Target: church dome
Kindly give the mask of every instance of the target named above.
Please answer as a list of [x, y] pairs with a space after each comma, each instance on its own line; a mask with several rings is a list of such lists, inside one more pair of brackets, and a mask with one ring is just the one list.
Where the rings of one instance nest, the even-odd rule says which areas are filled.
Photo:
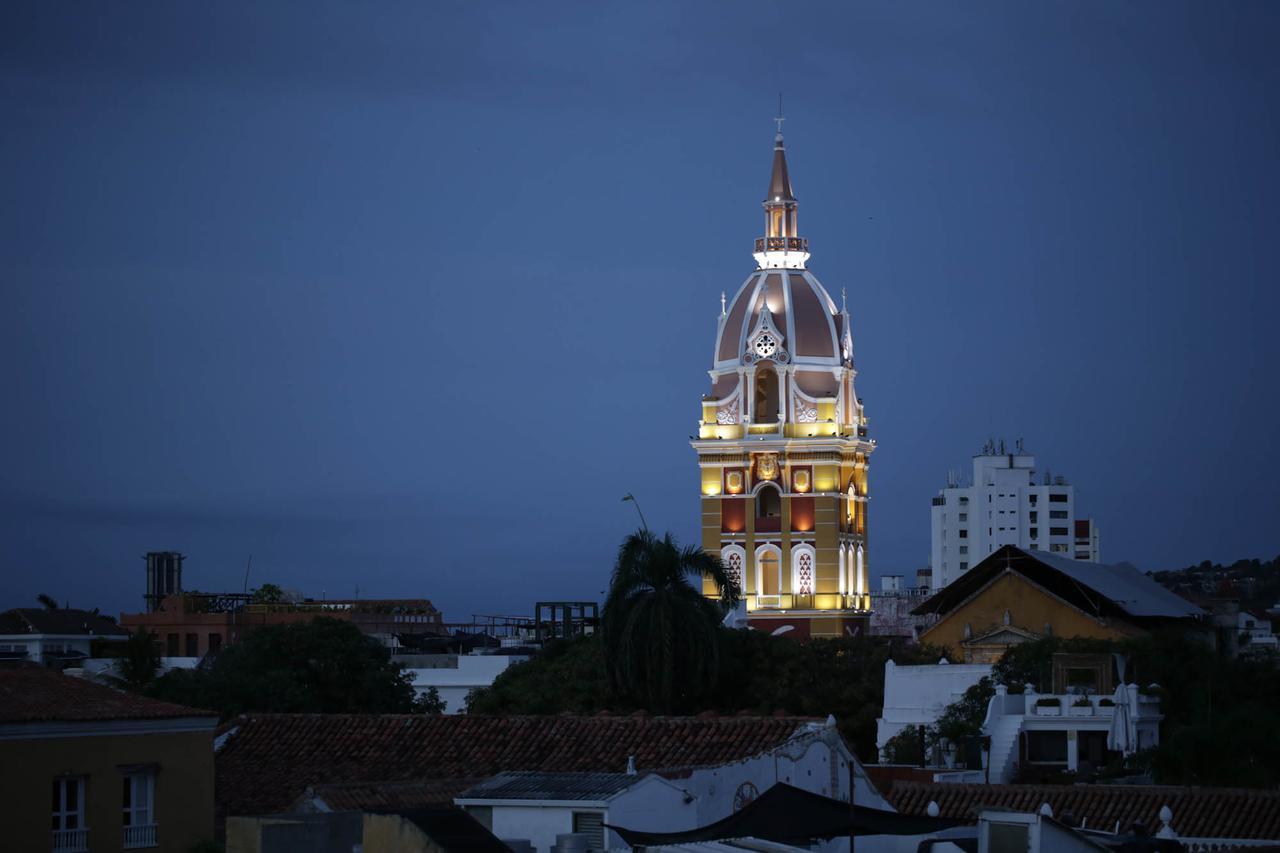
[[[704, 424], [715, 423], [717, 438], [724, 439], [732, 431], [718, 428], [752, 424], [751, 435], [760, 438], [770, 427], [781, 436], [786, 425], [831, 423], [829, 435], [865, 435], [865, 418], [853, 387], [854, 369], [850, 318], [843, 299], [839, 307], [806, 265], [810, 256], [807, 238], [800, 237], [797, 224], [798, 201], [792, 189], [782, 134], [776, 135], [769, 194], [762, 203], [765, 215], [764, 234], [753, 242], [757, 267], [730, 298], [723, 294], [713, 356], [711, 393], [704, 397]], [[800, 437], [818, 436], [805, 425], [796, 434]]]
[[751, 274], [726, 306], [719, 325], [715, 348], [714, 364], [716, 369], [731, 368], [765, 358], [784, 364], [829, 367], [852, 366], [848, 316], [839, 309], [815, 276], [806, 269], [760, 269]]

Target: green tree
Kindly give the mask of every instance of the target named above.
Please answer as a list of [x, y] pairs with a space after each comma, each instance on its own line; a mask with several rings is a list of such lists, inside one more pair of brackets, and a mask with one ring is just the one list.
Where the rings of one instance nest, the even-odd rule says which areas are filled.
[[491, 686], [471, 690], [467, 702], [467, 712], [473, 714], [511, 714], [552, 715], [564, 712], [590, 714], [607, 709], [616, 711], [633, 710], [634, 704], [615, 695], [611, 688], [606, 669], [602, 642], [598, 636], [585, 636], [567, 640], [550, 641], [536, 658], [509, 667], [501, 673]]
[[[716, 684], [719, 660], [718, 627], [726, 612], [736, 606], [740, 591], [721, 560], [697, 547], [680, 547], [669, 533], [660, 539], [645, 529], [628, 536], [620, 548], [602, 618], [607, 670], [614, 691], [641, 701], [651, 710], [660, 714], [686, 707]], [[707, 599], [689, 580], [709, 578], [717, 587], [718, 604]]]
[[[770, 714], [779, 711], [820, 718], [833, 714], [846, 741], [864, 760], [875, 761], [876, 721], [882, 707], [885, 663], [891, 656], [898, 664], [935, 663], [944, 651], [871, 637], [850, 637], [799, 642], [759, 631], [719, 628], [720, 676], [716, 686], [678, 710], [687, 714], [700, 712]], [[507, 668], [490, 687], [473, 691], [468, 704], [468, 713], [495, 714], [591, 714], [603, 710], [624, 714], [646, 706], [644, 702], [615, 692], [609, 682], [601, 637], [586, 637], [550, 645], [539, 658]]]
[[144, 627], [130, 634], [123, 650], [123, 654], [117, 661], [118, 682], [127, 689], [139, 691], [151, 684], [156, 678], [161, 666], [161, 655], [158, 641], [155, 635]]
[[59, 609], [59, 605], [55, 599], [47, 594], [41, 593], [36, 596], [37, 601], [48, 610], [54, 610]]
[[278, 585], [271, 583], [265, 583], [252, 591], [252, 601], [256, 604], [265, 604], [278, 603], [284, 601], [284, 594], [282, 589]]
[[392, 661], [388, 649], [347, 621], [321, 617], [305, 623], [257, 628], [239, 643], [224, 648], [208, 668], [173, 670], [156, 680], [146, 691], [156, 698], [219, 711], [225, 718], [248, 712], [327, 713], [407, 713], [433, 710], [429, 696], [425, 702], [417, 699], [410, 678], [401, 665]]

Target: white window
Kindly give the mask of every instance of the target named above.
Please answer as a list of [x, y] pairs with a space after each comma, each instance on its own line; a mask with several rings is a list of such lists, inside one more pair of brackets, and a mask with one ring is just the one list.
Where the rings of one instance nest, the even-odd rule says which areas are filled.
[[60, 777], [52, 781], [52, 848], [55, 853], [68, 853], [87, 850], [87, 830], [84, 824], [84, 807], [86, 780], [82, 777]]
[[124, 848], [133, 849], [157, 846], [154, 807], [155, 776], [152, 771], [129, 773], [122, 778], [122, 800], [124, 836]]

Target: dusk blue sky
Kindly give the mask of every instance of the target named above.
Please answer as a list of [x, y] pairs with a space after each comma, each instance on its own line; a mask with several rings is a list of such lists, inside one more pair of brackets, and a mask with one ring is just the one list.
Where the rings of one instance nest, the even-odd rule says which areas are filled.
[[37, 592], [113, 613], [142, 606], [144, 551], [183, 550], [188, 588], [239, 589], [251, 553], [251, 586], [268, 580], [315, 596], [428, 596], [454, 621], [476, 613], [530, 613], [535, 599], [598, 599], [619, 542], [638, 522], [623, 493], [635, 493], [652, 527], [697, 541], [697, 469], [689, 444], [707, 382], [720, 295], [747, 277], [768, 176], [777, 92], [784, 91], [789, 162], [813, 270], [833, 294], [848, 288], [859, 382], [878, 448], [871, 467], [870, 562], [874, 574], [911, 573], [928, 562], [930, 496], [991, 437], [1023, 438], [1045, 468], [1076, 484], [1078, 513], [1098, 520], [1104, 559], [1156, 569], [1280, 553], [1280, 455], [1276, 438], [1280, 251], [1280, 3], [691, 3], [468, 3], [6, 3], [0, 6], [0, 171], [0, 361], [0, 607], [33, 605]]

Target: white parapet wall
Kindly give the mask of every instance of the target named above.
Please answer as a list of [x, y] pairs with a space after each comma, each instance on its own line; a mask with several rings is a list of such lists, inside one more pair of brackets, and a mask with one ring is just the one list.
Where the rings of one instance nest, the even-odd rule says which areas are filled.
[[881, 751], [892, 737], [907, 728], [935, 723], [946, 707], [960, 699], [968, 688], [978, 683], [981, 678], [990, 676], [992, 668], [989, 664], [953, 664], [942, 662], [933, 665], [899, 666], [891, 660], [885, 663], [884, 707], [877, 723], [877, 748]]

